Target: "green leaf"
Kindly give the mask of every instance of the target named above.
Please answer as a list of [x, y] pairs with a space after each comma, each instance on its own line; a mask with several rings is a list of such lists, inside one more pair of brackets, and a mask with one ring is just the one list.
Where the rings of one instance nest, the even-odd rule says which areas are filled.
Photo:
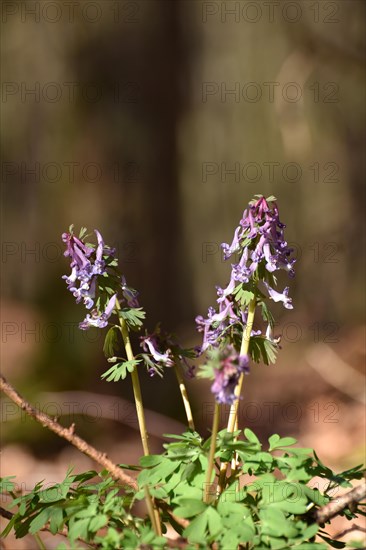
[[190, 542], [203, 543], [205, 542], [206, 529], [207, 525], [207, 517], [205, 514], [201, 514], [191, 521], [189, 526], [184, 530], [184, 535]]
[[282, 438], [277, 434], [273, 434], [268, 440], [268, 441], [270, 445], [269, 451], [273, 451], [273, 450], [281, 448], [295, 444], [297, 440], [291, 437], [286, 437]]
[[143, 320], [145, 319], [146, 315], [145, 311], [141, 308], [125, 308], [118, 311], [119, 316], [125, 320], [127, 324], [129, 329], [135, 330], [139, 330], [143, 324]]
[[141, 362], [141, 359], [135, 360], [131, 360], [115, 364], [109, 369], [104, 373], [101, 376], [102, 379], [106, 379], [107, 382], [114, 381], [112, 382], [117, 382], [122, 379], [122, 380], [126, 378], [128, 372], [132, 372], [136, 365]]
[[106, 334], [104, 343], [103, 348], [104, 355], [108, 358], [112, 357], [115, 355], [118, 345], [118, 327], [114, 326], [112, 326], [108, 331]]
[[260, 510], [259, 515], [262, 522], [262, 532], [267, 535], [276, 537], [284, 535], [288, 537], [292, 537], [297, 535], [297, 530], [294, 526], [291, 520], [288, 520], [285, 515], [282, 511], [272, 506], [270, 506]]
[[319, 506], [323, 506], [329, 502], [329, 497], [322, 495], [318, 489], [314, 489], [306, 485], [302, 485], [302, 490], [304, 494], [309, 500], [313, 502], [317, 505]]
[[314, 524], [309, 526], [303, 531], [302, 536], [305, 539], [310, 539], [314, 537], [318, 531], [319, 530], [319, 526], [316, 524]]
[[51, 509], [49, 508], [44, 508], [30, 523], [29, 528], [29, 532], [30, 534], [34, 534], [36, 533], [45, 526], [49, 519], [49, 517], [51, 513]]
[[5, 538], [10, 532], [13, 528], [17, 520], [17, 515], [14, 515], [11, 519], [8, 524], [0, 534], [1, 539]]
[[74, 521], [73, 521], [71, 526], [69, 526], [69, 530], [68, 535], [70, 541], [74, 542], [76, 539], [81, 538], [87, 538], [88, 532], [88, 526], [90, 522], [90, 517], [89, 517], [78, 520]]
[[96, 532], [103, 527], [108, 523], [108, 518], [106, 514], [99, 514], [91, 519], [88, 528], [91, 532]]
[[252, 336], [250, 340], [249, 347], [249, 353], [253, 361], [258, 363], [262, 361], [267, 365], [271, 364], [276, 362], [277, 351], [277, 347], [269, 340], [261, 336]]
[[200, 500], [185, 498], [179, 498], [179, 506], [174, 510], [174, 514], [180, 517], [185, 518], [189, 518], [201, 513], [206, 509], [207, 505]]
[[259, 448], [261, 448], [261, 444], [260, 441], [253, 431], [248, 428], [245, 428], [244, 433], [244, 434], [248, 441], [259, 446]]
[[140, 457], [139, 461], [142, 467], [146, 468], [154, 466], [161, 463], [164, 458], [163, 456], [159, 455], [149, 455], [141, 457]]
[[52, 513], [50, 517], [50, 529], [51, 533], [55, 535], [61, 528], [63, 523], [63, 512], [62, 508], [58, 507], [54, 506], [56, 507], [52, 507]]
[[217, 511], [212, 507], [208, 507], [205, 513], [207, 517], [208, 525], [209, 532], [212, 537], [216, 537], [223, 527], [221, 518]]

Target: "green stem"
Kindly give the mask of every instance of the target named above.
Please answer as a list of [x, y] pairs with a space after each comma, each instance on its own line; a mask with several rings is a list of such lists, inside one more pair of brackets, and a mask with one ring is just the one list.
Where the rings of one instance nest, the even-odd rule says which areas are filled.
[[220, 409], [220, 405], [215, 401], [215, 406], [214, 413], [212, 430], [210, 448], [208, 462], [208, 466], [206, 474], [205, 485], [204, 501], [209, 504], [210, 498], [210, 492], [212, 472], [214, 467], [214, 460], [216, 449], [216, 443], [218, 431], [219, 423]]
[[[144, 454], [146, 456], [150, 454], [148, 442], [148, 436], [145, 419], [140, 383], [136, 365], [131, 373], [132, 384], [140, 433]], [[161, 535], [160, 517], [157, 509], [151, 496], [147, 486], [144, 487], [147, 508], [154, 531], [157, 535]], [[135, 359], [132, 348], [128, 328], [125, 320], [119, 315], [120, 330], [122, 335], [128, 361], [132, 361]], [[119, 313], [120, 310], [120, 305], [117, 299], [116, 304], [116, 308]]]
[[175, 372], [182, 398], [187, 418], [189, 428], [194, 431], [195, 429], [190, 403], [188, 397], [187, 391], [181, 371], [180, 366], [175, 364], [174, 367]]
[[[244, 330], [241, 344], [240, 355], [247, 355], [249, 348], [250, 338], [254, 320], [256, 305], [256, 299], [254, 298], [249, 304], [248, 310], [247, 323]], [[234, 392], [236, 398], [230, 409], [227, 431], [230, 433], [234, 432], [238, 414], [239, 400], [241, 394], [244, 377], [242, 373]], [[228, 463], [222, 463], [220, 471], [218, 490], [221, 493], [224, 488], [226, 477]]]
[[[145, 419], [140, 383], [136, 365], [131, 373], [132, 383], [137, 414], [141, 438], [143, 448], [145, 456], [150, 454], [148, 442], [148, 436]], [[121, 317], [119, 318], [120, 324], [120, 328], [126, 352], [127, 358], [130, 362], [134, 360], [134, 356], [131, 344], [127, 325], [124, 319]]]

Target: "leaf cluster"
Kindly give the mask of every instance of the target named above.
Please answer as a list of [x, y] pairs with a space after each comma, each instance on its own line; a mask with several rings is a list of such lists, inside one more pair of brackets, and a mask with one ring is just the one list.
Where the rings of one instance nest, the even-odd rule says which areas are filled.
[[[69, 544], [58, 548], [77, 548], [82, 544], [108, 550], [123, 548], [169, 548], [166, 536], [159, 537], [154, 534], [149, 519], [138, 517], [134, 512], [134, 502], [144, 499], [146, 486], [161, 511], [163, 523], [169, 523], [186, 542], [186, 548], [210, 548], [214, 542], [218, 548], [266, 549], [279, 550], [291, 548], [302, 550], [324, 550], [329, 547], [342, 548], [346, 545], [328, 535], [324, 526], [316, 525], [315, 511], [337, 497], [340, 488], [352, 487], [351, 481], [363, 477], [361, 465], [337, 474], [325, 466], [312, 449], [297, 447], [295, 438], [271, 435], [265, 449], [251, 429], [231, 433], [219, 431], [215, 459], [218, 474], [219, 462], [230, 462], [238, 456], [238, 467], [230, 473], [226, 486], [217, 499], [215, 485], [205, 486], [210, 439], [205, 441], [197, 432], [189, 431], [181, 435], [169, 435], [163, 454], [141, 457], [139, 466], [121, 465], [132, 470], [139, 470], [138, 480], [139, 490], [123, 489], [104, 472], [89, 471], [75, 476], [69, 469], [64, 482], [47, 487], [41, 481], [28, 494], [18, 495], [12, 478], [1, 479], [0, 490], [10, 498], [9, 510], [14, 514], [1, 535], [5, 537], [13, 528], [17, 539], [47, 528], [52, 534], [64, 533]], [[343, 510], [342, 515], [351, 520], [359, 514], [365, 514], [360, 504], [357, 508]], [[210, 504], [203, 502], [203, 495], [208, 490], [211, 496]], [[322, 479], [322, 488], [317, 486], [318, 479]], [[244, 486], [239, 480], [245, 478]]]

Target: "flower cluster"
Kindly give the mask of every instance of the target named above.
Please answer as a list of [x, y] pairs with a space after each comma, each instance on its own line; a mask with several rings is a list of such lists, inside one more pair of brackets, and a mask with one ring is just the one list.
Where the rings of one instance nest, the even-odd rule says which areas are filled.
[[210, 347], [219, 345], [221, 337], [227, 332], [229, 328], [238, 323], [246, 326], [246, 313], [238, 302], [235, 295], [239, 286], [252, 292], [260, 280], [263, 284], [263, 290], [267, 291], [269, 298], [276, 302], [282, 302], [285, 308], [293, 309], [292, 300], [288, 295], [288, 286], [281, 294], [272, 287], [277, 282], [273, 274], [276, 270], [285, 269], [291, 278], [295, 275], [293, 267], [295, 260], [290, 258], [292, 252], [284, 238], [284, 231], [285, 225], [280, 221], [277, 205], [273, 197], [266, 199], [261, 196], [249, 204], [248, 208], [244, 212], [239, 224], [235, 231], [231, 245], [223, 242], [222, 247], [225, 261], [237, 253], [240, 261], [232, 264], [230, 281], [226, 288], [217, 287], [217, 294], [218, 312], [211, 306], [206, 319], [201, 316], [196, 317], [197, 330], [203, 333], [203, 342], [198, 352], [202, 353]]
[[91, 311], [79, 325], [80, 330], [86, 330], [92, 327], [104, 328], [108, 325], [108, 321], [116, 307], [118, 293], [120, 293], [119, 300], [126, 302], [129, 307], [138, 307], [137, 292], [126, 285], [126, 278], [120, 276], [116, 269], [118, 262], [115, 256], [115, 250], [106, 245], [99, 231], [95, 230], [97, 245], [85, 244], [86, 228], [82, 228], [78, 238], [73, 232], [73, 225], [68, 232], [62, 234], [62, 239], [66, 246], [65, 256], [70, 258], [71, 274], [62, 276], [66, 281], [68, 288], [75, 298], [77, 303], [83, 302], [86, 308]]
[[[291, 300], [288, 296], [288, 286], [282, 294], [277, 292], [265, 281], [266, 273], [271, 274], [276, 271], [282, 269], [286, 270], [290, 277], [294, 277], [294, 267], [295, 259], [289, 259], [292, 252], [284, 238], [284, 230], [286, 226], [280, 221], [278, 208], [272, 197], [266, 199], [261, 195], [257, 200], [251, 202], [249, 208], [245, 210], [239, 225], [235, 231], [234, 238], [231, 244], [223, 243], [222, 247], [225, 261], [237, 252], [241, 255], [239, 262], [232, 265], [231, 279], [226, 289], [219, 289], [219, 302], [232, 293], [237, 283], [247, 283], [253, 278], [257, 280], [262, 279], [265, 283], [270, 298], [277, 302], [281, 301], [286, 308], [292, 309]], [[260, 269], [261, 265], [265, 267], [265, 271], [262, 270], [262, 277]]]
[[212, 385], [211, 390], [214, 395], [218, 403], [232, 405], [232, 404], [236, 398], [234, 391], [237, 384], [242, 373], [249, 373], [249, 360], [248, 355], [239, 355], [232, 346], [227, 346], [220, 355], [218, 368], [214, 368], [215, 374], [215, 379]]
[[[197, 352], [201, 354], [208, 350], [217, 350], [221, 353], [229, 353], [219, 365], [213, 365], [214, 382], [211, 389], [219, 403], [232, 403], [235, 399], [234, 390], [241, 373], [248, 370], [248, 362], [233, 352], [232, 343], [239, 350], [239, 341], [247, 325], [248, 307], [252, 300], [265, 307], [264, 301], [268, 298], [283, 305], [287, 309], [293, 309], [292, 301], [288, 294], [289, 287], [280, 292], [273, 288], [277, 283], [274, 273], [284, 269], [290, 277], [294, 276], [294, 261], [291, 257], [292, 250], [284, 239], [285, 225], [280, 221], [278, 209], [274, 196], [266, 199], [262, 196], [257, 196], [243, 213], [231, 244], [225, 243], [221, 244], [225, 261], [235, 256], [236, 262], [232, 263], [230, 281], [225, 288], [217, 287], [217, 308], [209, 307], [207, 318], [196, 316], [197, 330], [203, 334], [203, 341]], [[250, 330], [251, 344], [256, 346], [255, 361], [261, 355], [266, 363], [273, 362], [267, 353], [273, 357], [280, 339], [272, 337], [273, 320], [267, 312], [268, 327], [265, 335], [259, 330]]]

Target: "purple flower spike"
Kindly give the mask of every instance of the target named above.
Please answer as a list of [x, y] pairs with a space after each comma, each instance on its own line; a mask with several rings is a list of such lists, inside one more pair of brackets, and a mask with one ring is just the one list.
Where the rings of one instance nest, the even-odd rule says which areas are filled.
[[227, 329], [234, 329], [237, 324], [246, 325], [248, 302], [255, 296], [261, 296], [256, 292], [259, 280], [265, 284], [270, 298], [276, 302], [282, 302], [285, 308], [293, 309], [292, 301], [288, 294], [288, 287], [281, 293], [273, 289], [268, 283], [272, 284], [273, 278], [272, 274], [279, 270], [285, 270], [291, 278], [295, 275], [294, 268], [295, 259], [291, 258], [292, 250], [288, 245], [284, 237], [285, 224], [280, 221], [278, 208], [274, 197], [267, 198], [257, 195], [244, 212], [239, 224], [235, 231], [231, 245], [225, 243], [221, 244], [225, 260], [231, 257], [234, 253], [238, 253], [240, 260], [232, 265], [230, 280], [226, 287], [217, 287], [217, 302], [219, 306], [219, 311], [210, 308], [206, 320], [199, 315], [196, 319], [198, 331], [203, 332], [203, 341], [200, 349], [201, 353], [212, 347], [219, 347], [228, 333]]

